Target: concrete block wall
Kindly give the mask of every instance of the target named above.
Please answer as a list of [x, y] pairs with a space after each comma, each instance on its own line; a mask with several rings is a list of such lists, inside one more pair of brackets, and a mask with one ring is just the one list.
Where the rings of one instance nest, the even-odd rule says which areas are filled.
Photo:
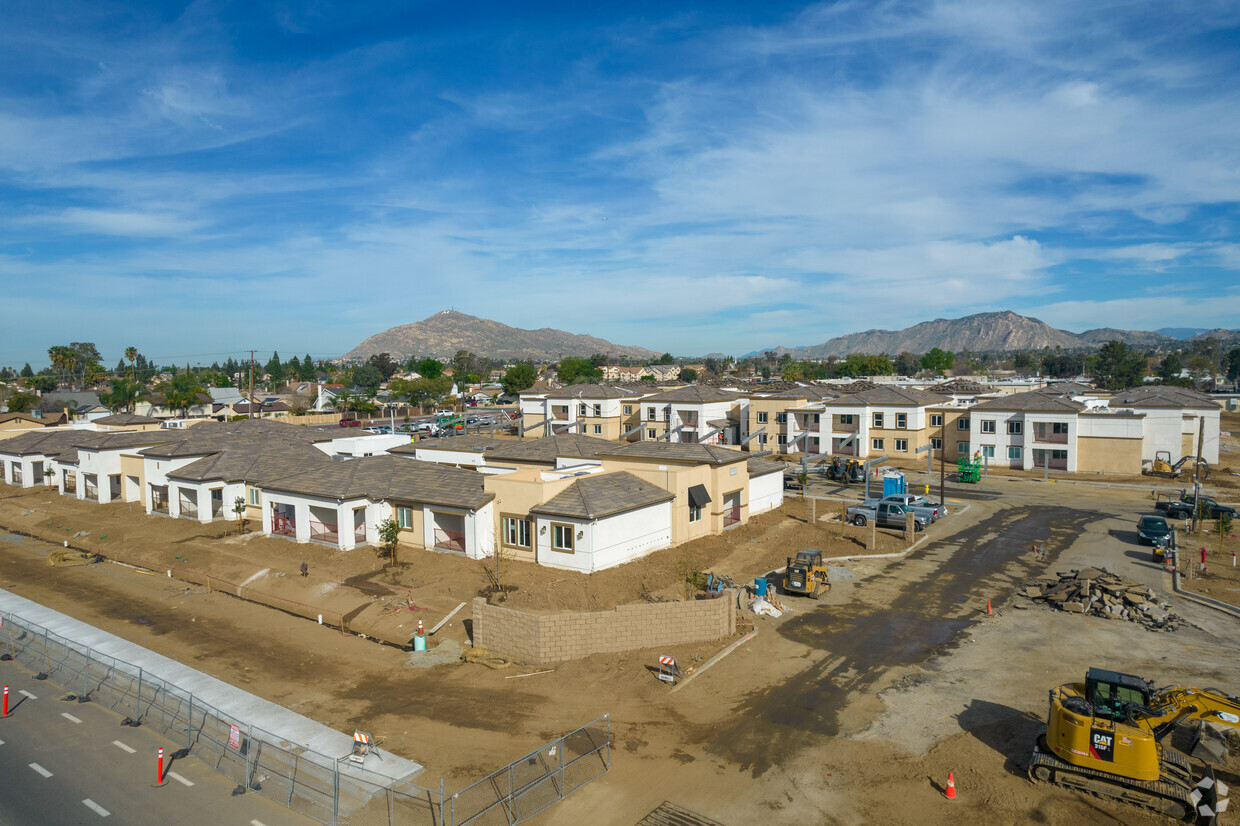
[[481, 597], [473, 601], [473, 644], [511, 657], [518, 662], [528, 664], [546, 664], [580, 658], [595, 653], [608, 653], [718, 639], [730, 636], [736, 632], [735, 593], [727, 592], [720, 599], [664, 603], [643, 603], [618, 606], [611, 611], [541, 615], [489, 604]]

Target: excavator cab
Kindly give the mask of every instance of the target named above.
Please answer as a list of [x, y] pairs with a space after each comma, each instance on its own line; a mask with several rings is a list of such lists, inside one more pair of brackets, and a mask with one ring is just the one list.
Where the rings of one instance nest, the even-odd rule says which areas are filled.
[[1150, 688], [1147, 682], [1138, 677], [1098, 668], [1090, 668], [1087, 673], [1086, 684], [1086, 700], [1091, 707], [1095, 718], [1103, 718], [1113, 722], [1124, 723], [1130, 720], [1130, 708], [1148, 709], [1150, 702]]

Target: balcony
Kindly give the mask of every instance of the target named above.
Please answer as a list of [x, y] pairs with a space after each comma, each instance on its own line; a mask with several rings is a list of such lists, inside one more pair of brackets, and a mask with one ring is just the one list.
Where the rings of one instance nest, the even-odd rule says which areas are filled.
[[1034, 431], [1035, 434], [1034, 439], [1036, 443], [1064, 444], [1068, 443], [1068, 433], [1053, 433], [1049, 431], [1039, 429]]
[[439, 528], [435, 528], [434, 533], [434, 549], [448, 551], [463, 553], [465, 552], [465, 533], [462, 531], [455, 531]]
[[296, 538], [296, 521], [294, 517], [278, 515], [272, 515], [272, 534], [292, 538]]

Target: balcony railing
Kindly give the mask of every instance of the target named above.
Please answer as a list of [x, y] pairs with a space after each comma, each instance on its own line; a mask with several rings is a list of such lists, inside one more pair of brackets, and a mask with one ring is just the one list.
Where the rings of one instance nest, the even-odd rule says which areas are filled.
[[1068, 444], [1068, 434], [1064, 433], [1054, 433], [1047, 431], [1041, 431], [1035, 431], [1035, 441], [1042, 443]]
[[169, 514], [169, 502], [166, 493], [161, 491], [152, 491], [152, 511], [156, 513]]
[[452, 531], [439, 528], [435, 528], [434, 533], [434, 548], [437, 550], [444, 550], [464, 553], [466, 549], [465, 546], [465, 533], [462, 531]]
[[338, 524], [334, 523], [325, 523], [311, 519], [309, 523], [310, 531], [310, 539], [338, 544], [339, 540]]
[[[354, 529], [354, 539], [355, 543], [366, 543], [366, 526], [364, 522], [355, 524]], [[462, 550], [463, 548], [463, 533], [462, 535]]]
[[831, 426], [833, 432], [840, 433], [852, 433], [857, 431], [858, 427], [857, 423], [848, 424], [844, 424], [837, 422], [833, 422]]
[[723, 515], [723, 527], [726, 528], [740, 523], [741, 519], [741, 506], [734, 506], [724, 510]]
[[181, 501], [180, 506], [179, 513], [181, 517], [188, 518], [197, 518], [199, 513], [197, 504], [186, 501]]
[[296, 518], [277, 515], [273, 515], [272, 520], [272, 534], [296, 538]]

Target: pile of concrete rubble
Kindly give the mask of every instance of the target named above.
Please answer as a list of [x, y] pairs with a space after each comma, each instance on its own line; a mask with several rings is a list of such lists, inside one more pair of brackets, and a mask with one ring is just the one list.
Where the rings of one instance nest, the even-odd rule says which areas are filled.
[[1045, 602], [1064, 611], [1093, 615], [1109, 619], [1137, 622], [1154, 631], [1175, 630], [1180, 618], [1171, 612], [1167, 603], [1160, 601], [1152, 589], [1138, 582], [1126, 579], [1105, 569], [1086, 568], [1057, 574], [1058, 579], [1026, 585], [1022, 594], [1032, 600]]

